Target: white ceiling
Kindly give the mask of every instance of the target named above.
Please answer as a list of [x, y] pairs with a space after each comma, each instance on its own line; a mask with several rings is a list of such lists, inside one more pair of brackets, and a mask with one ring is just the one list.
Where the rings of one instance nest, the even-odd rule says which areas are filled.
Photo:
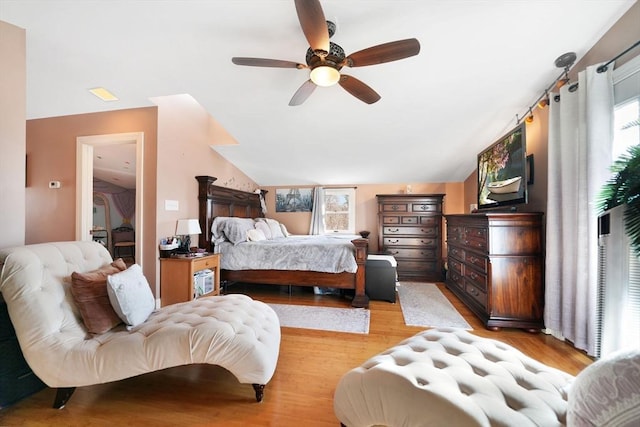
[[[27, 115], [29, 119], [154, 105], [149, 98], [177, 94], [191, 94], [240, 144], [213, 148], [262, 186], [276, 185], [453, 182], [464, 180], [475, 167], [476, 154], [516, 124], [515, 115], [521, 115], [560, 73], [553, 61], [564, 52], [575, 51], [579, 60], [636, 0], [565, 0], [561, 1], [509, 0], [329, 0], [321, 1], [326, 18], [338, 24], [332, 41], [342, 46], [347, 54], [385, 42], [414, 37], [421, 43], [420, 55], [395, 62], [343, 70], [374, 88], [383, 98], [370, 106], [351, 96], [339, 86], [317, 89], [302, 106], [288, 107], [291, 96], [308, 77], [308, 70], [246, 67], [231, 64], [232, 56], [261, 57], [303, 62], [308, 45], [299, 24], [293, 0], [83, 0], [0, 0], [0, 19], [27, 30]], [[121, 100], [105, 104], [86, 90], [101, 85], [112, 91]]]

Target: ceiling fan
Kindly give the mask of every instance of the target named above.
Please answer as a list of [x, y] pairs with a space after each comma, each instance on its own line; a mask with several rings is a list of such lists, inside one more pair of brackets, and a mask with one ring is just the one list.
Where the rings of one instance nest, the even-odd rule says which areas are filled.
[[300, 105], [310, 96], [317, 86], [330, 86], [337, 83], [353, 96], [368, 104], [373, 104], [381, 98], [379, 94], [367, 85], [354, 77], [339, 73], [343, 67], [357, 67], [384, 63], [398, 60], [417, 55], [420, 50], [420, 45], [417, 39], [413, 38], [386, 43], [367, 48], [346, 56], [343, 49], [338, 45], [328, 40], [335, 32], [335, 24], [326, 20], [319, 0], [294, 0], [299, 21], [304, 34], [310, 46], [306, 54], [306, 65], [291, 61], [261, 58], [241, 57], [233, 57], [232, 62], [237, 65], [284, 68], [311, 69], [309, 79], [298, 89], [289, 102], [290, 106]]

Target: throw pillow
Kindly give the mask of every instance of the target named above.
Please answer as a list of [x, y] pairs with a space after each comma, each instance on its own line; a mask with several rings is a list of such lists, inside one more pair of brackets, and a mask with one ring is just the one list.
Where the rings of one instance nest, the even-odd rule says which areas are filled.
[[234, 244], [234, 245], [242, 242], [246, 241], [247, 231], [255, 228], [255, 221], [250, 218], [230, 218], [224, 222], [223, 230], [228, 240]]
[[267, 224], [271, 232], [272, 237], [273, 239], [278, 238], [283, 238], [285, 237], [280, 227], [280, 223], [277, 220], [269, 218], [265, 218], [264, 220]]
[[577, 375], [570, 389], [568, 397], [567, 420], [567, 425], [584, 426], [636, 426], [640, 416], [640, 349], [619, 351], [597, 361], [586, 368]]
[[257, 229], [252, 229], [247, 232], [247, 241], [259, 241], [266, 240], [266, 236], [265, 235], [261, 230]]
[[110, 264], [93, 271], [83, 273], [75, 272], [71, 273], [71, 285], [70, 289], [74, 300], [77, 305], [86, 328], [91, 334], [101, 334], [108, 331], [122, 322], [117, 314], [112, 307], [109, 299], [106, 285], [108, 276], [126, 270], [126, 264], [120, 257]]
[[138, 325], [144, 322], [155, 309], [155, 301], [148, 282], [143, 273], [141, 268], [138, 264], [134, 264], [126, 270], [116, 274], [108, 276], [107, 281], [107, 290], [111, 304], [118, 315], [130, 328]]
[[264, 234], [266, 239], [271, 239], [272, 235], [271, 231], [269, 227], [266, 223], [262, 221], [259, 221], [255, 223], [255, 229], [259, 230], [260, 231]]

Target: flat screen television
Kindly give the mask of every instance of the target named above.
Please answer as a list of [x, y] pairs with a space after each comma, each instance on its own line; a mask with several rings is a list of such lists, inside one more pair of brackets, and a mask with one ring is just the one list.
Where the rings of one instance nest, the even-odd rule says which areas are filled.
[[478, 194], [477, 201], [478, 209], [498, 209], [507, 206], [513, 209], [514, 205], [527, 203], [527, 176], [526, 153], [526, 132], [524, 122], [514, 128], [490, 146], [477, 155], [477, 165]]

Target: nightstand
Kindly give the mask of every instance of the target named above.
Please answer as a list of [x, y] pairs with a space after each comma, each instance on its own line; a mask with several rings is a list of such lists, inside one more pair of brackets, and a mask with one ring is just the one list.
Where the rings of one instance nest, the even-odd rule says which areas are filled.
[[22, 353], [12, 324], [8, 314], [6, 304], [0, 293], [0, 409], [5, 407], [46, 387], [46, 386], [31, 370], [24, 358]]
[[209, 254], [211, 255], [189, 257], [191, 256], [180, 257], [160, 258], [160, 297], [162, 306], [193, 300], [196, 296], [196, 290], [194, 284], [194, 278], [197, 273], [207, 269], [213, 271], [213, 287], [211, 291], [196, 297], [220, 295], [220, 254]]

